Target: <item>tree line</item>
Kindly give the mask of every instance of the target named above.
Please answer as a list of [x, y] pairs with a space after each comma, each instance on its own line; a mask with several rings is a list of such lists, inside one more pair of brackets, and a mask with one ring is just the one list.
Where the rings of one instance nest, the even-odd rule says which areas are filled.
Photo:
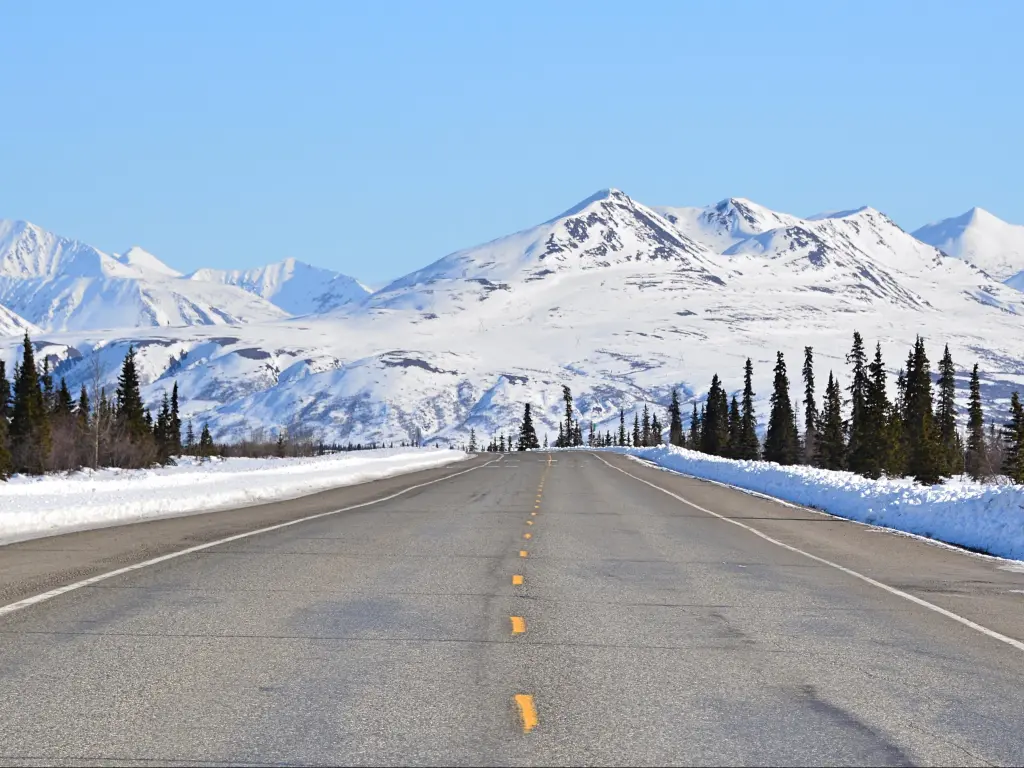
[[[749, 358], [745, 361], [742, 393], [729, 398], [716, 372], [703, 403], [694, 402], [688, 430], [684, 429], [678, 392], [673, 390], [667, 413], [667, 443], [718, 456], [744, 460], [763, 459], [785, 465], [803, 464], [833, 470], [848, 470], [867, 477], [911, 477], [927, 485], [965, 472], [977, 480], [1002, 475], [1024, 484], [1024, 407], [1017, 392], [1013, 392], [1003, 426], [986, 420], [981, 400], [979, 368], [974, 364], [970, 378], [965, 434], [960, 433], [957, 422], [955, 367], [947, 344], [934, 381], [923, 338], [918, 336], [895, 380], [895, 399], [889, 397], [886, 366], [878, 343], [870, 360], [860, 333], [854, 332], [851, 350], [845, 359], [849, 367], [849, 385], [844, 389], [831, 369], [819, 406], [812, 346], [805, 347], [802, 371], [804, 432], [799, 432], [784, 353], [777, 352], [769, 415], [762, 446], [757, 433], [758, 422], [754, 411], [753, 366]], [[620, 410], [618, 434], [595, 435], [592, 424], [587, 446], [653, 446], [663, 443], [662, 427], [645, 404], [642, 414], [634, 414], [632, 430], [628, 430], [624, 412]], [[578, 420], [573, 419], [570, 388], [562, 387], [567, 417], [560, 425], [557, 446], [583, 446]]]
[[197, 437], [190, 422], [183, 442], [176, 382], [170, 395], [165, 394], [155, 417], [143, 403], [134, 348], [130, 348], [123, 361], [115, 391], [108, 396], [106, 389], [98, 384], [102, 374], [97, 365], [92, 393], [83, 382], [76, 400], [72, 395], [63, 376], [56, 382], [47, 357], [38, 365], [31, 340], [27, 334], [23, 340], [21, 361], [14, 364], [12, 380], [8, 380], [5, 362], [0, 359], [0, 477], [5, 478], [13, 473], [40, 474], [45, 472], [104, 467], [136, 468], [169, 463], [172, 457], [183, 453], [201, 456], [212, 455], [215, 447], [207, 425]]

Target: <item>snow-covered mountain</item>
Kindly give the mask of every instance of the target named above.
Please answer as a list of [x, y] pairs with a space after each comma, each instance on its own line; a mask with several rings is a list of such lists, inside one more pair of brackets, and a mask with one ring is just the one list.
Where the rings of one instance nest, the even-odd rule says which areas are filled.
[[1024, 226], [1010, 224], [982, 209], [976, 207], [959, 216], [929, 224], [912, 233], [917, 239], [937, 247], [945, 253], [973, 264], [1000, 280], [1006, 280], [1024, 270]]
[[269, 302], [234, 287], [187, 279], [140, 248], [133, 248], [122, 255], [109, 255], [86, 244], [50, 233], [28, 222], [0, 220], [0, 303], [45, 330], [74, 331], [176, 325], [221, 325], [267, 321], [285, 317], [286, 313]]
[[21, 336], [26, 332], [33, 336], [38, 334], [41, 330], [36, 326], [0, 304], [0, 337], [11, 336]]
[[370, 291], [353, 278], [333, 271], [309, 265], [289, 257], [281, 262], [253, 269], [228, 271], [203, 268], [190, 275], [190, 279], [234, 286], [267, 300], [292, 315], [301, 315], [326, 312], [346, 305], [359, 303], [369, 295]]
[[557, 433], [562, 383], [572, 387], [582, 420], [613, 428], [619, 410], [649, 403], [662, 410], [673, 386], [688, 400], [701, 394], [716, 371], [730, 390], [740, 389], [744, 358], [752, 357], [763, 425], [776, 349], [785, 352], [796, 391], [804, 345], [815, 347], [819, 382], [833, 369], [846, 385], [846, 354], [855, 328], [873, 345], [878, 340], [894, 375], [918, 332], [926, 337], [933, 361], [947, 342], [961, 370], [980, 362], [985, 402], [1003, 409], [1010, 390], [1024, 383], [1024, 295], [969, 264], [911, 237], [880, 212], [867, 208], [803, 219], [735, 199], [704, 209], [650, 209], [616, 190], [606, 190], [537, 227], [447, 256], [395, 282], [369, 298], [323, 314], [229, 327], [152, 327], [108, 333], [47, 333], [44, 349], [73, 388], [87, 378], [91, 359], [98, 358], [111, 383], [128, 344], [135, 346], [151, 403], [178, 380], [186, 416], [208, 422], [217, 438], [239, 437], [253, 429], [312, 428], [329, 440], [402, 440], [418, 435], [443, 441], [463, 439], [473, 427], [481, 437], [514, 425], [526, 401], [534, 404], [540, 432]]

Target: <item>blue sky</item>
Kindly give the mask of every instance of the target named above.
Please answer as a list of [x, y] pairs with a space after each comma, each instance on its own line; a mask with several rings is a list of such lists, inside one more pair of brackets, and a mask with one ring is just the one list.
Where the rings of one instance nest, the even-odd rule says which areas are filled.
[[137, 243], [179, 269], [253, 266], [291, 256], [378, 283], [465, 247], [541, 222], [601, 188], [615, 186], [647, 204], [700, 205], [739, 195], [796, 215], [871, 204], [908, 229], [980, 206], [1011, 222], [1024, 223], [1024, 87], [1020, 32], [1024, 25], [1024, 2], [881, 2], [453, 3], [245, 2], [33, 2], [0, 7], [0, 105], [0, 218], [23, 218], [114, 252]]

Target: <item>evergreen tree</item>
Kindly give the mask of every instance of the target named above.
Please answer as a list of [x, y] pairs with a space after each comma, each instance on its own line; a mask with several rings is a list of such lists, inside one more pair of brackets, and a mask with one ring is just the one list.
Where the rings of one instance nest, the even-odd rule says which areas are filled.
[[789, 392], [789, 382], [783, 352], [778, 352], [774, 375], [773, 392], [771, 396], [771, 409], [764, 447], [764, 459], [786, 465], [794, 464], [798, 456], [798, 444], [796, 423]]
[[618, 445], [621, 447], [625, 447], [627, 442], [627, 436], [624, 418], [624, 410], [620, 408], [620, 418], [618, 438]]
[[964, 472], [963, 447], [956, 423], [955, 388], [955, 368], [947, 343], [939, 366], [938, 393], [935, 416], [939, 437], [943, 473], [951, 476]]
[[50, 424], [37, 369], [32, 345], [27, 333], [24, 338], [22, 361], [16, 376], [9, 433], [14, 471], [40, 475], [46, 470], [51, 448], [51, 435]]
[[470, 433], [468, 451], [474, 454], [477, 450], [477, 444], [475, 430], [471, 428], [471, 432]]
[[986, 441], [984, 431], [984, 417], [980, 392], [980, 381], [978, 365], [975, 363], [971, 376], [968, 412], [967, 438], [965, 464], [966, 470], [974, 479], [982, 479], [985, 474]]
[[88, 431], [90, 422], [90, 401], [84, 382], [81, 386], [79, 399], [76, 408], [77, 421], [80, 429], [84, 434]]
[[215, 450], [215, 445], [207, 424], [204, 423], [203, 429], [199, 441], [199, 455], [205, 458], [213, 455]]
[[170, 418], [168, 427], [169, 431], [169, 451], [171, 455], [180, 455], [182, 447], [181, 438], [181, 423], [179, 409], [179, 405], [178, 386], [176, 381], [173, 386], [170, 404]]
[[672, 390], [670, 406], [668, 410], [669, 420], [669, 444], [677, 446], [682, 446], [684, 442], [683, 426], [682, 426], [680, 405], [677, 388]]
[[817, 453], [816, 442], [818, 416], [815, 391], [815, 385], [813, 365], [813, 347], [805, 346], [802, 373], [804, 384], [804, 463], [811, 465]]
[[574, 431], [573, 424], [573, 399], [570, 388], [563, 384], [563, 400], [565, 404], [566, 426], [565, 425], [566, 447], [573, 444]]
[[59, 416], [64, 417], [70, 417], [74, 411], [74, 402], [71, 395], [64, 377], [61, 377], [60, 386], [55, 397], [54, 404], [54, 413]]
[[725, 393], [718, 375], [714, 374], [707, 397], [705, 412], [702, 422], [702, 451], [711, 455], [725, 456], [728, 440], [729, 431], [728, 420], [728, 405]]
[[641, 432], [641, 444], [645, 447], [652, 445], [650, 413], [647, 405], [645, 404], [642, 411]]
[[740, 454], [742, 449], [742, 419], [738, 399], [733, 395], [730, 406], [728, 418], [728, 441], [726, 455], [732, 458], [740, 458]]
[[694, 450], [701, 450], [702, 441], [701, 436], [702, 430], [696, 402], [694, 402], [690, 425], [690, 430], [689, 445]]
[[845, 465], [846, 450], [842, 409], [842, 399], [839, 385], [830, 371], [819, 422], [819, 430], [815, 463], [819, 467], [832, 470], [842, 470]]
[[851, 407], [850, 418], [847, 432], [849, 436], [847, 465], [850, 470], [862, 474], [869, 474], [871, 466], [869, 429], [865, 412], [868, 386], [867, 359], [862, 337], [856, 330], [853, 337], [853, 346], [845, 361], [852, 366], [851, 374], [850, 399]]
[[522, 423], [520, 429], [520, 441], [519, 450], [523, 451], [533, 449], [538, 449], [540, 446], [533, 423], [530, 403], [526, 403], [524, 407], [524, 413]]
[[652, 415], [651, 432], [651, 446], [659, 446], [663, 443], [662, 434], [663, 428], [658, 419], [656, 414]]
[[752, 364], [751, 359], [747, 358], [744, 368], [744, 384], [740, 412], [740, 436], [735, 458], [750, 460], [758, 460], [760, 453], [760, 447], [756, 431], [756, 418], [753, 405], [754, 394], [752, 387]]
[[877, 478], [891, 465], [892, 446], [889, 424], [891, 408], [887, 393], [887, 379], [880, 344], [876, 344], [876, 349], [874, 358], [868, 367], [863, 413], [862, 442], [860, 457], [861, 461], [861, 473], [868, 477]]
[[42, 389], [45, 408], [48, 413], [53, 413], [55, 409], [55, 394], [53, 377], [50, 370], [49, 357], [45, 356], [43, 360], [40, 378], [40, 382]]
[[7, 377], [5, 364], [3, 360], [0, 360], [0, 419], [6, 427], [11, 414], [11, 401], [12, 393], [11, 384]]
[[904, 437], [907, 472], [922, 484], [933, 485], [941, 480], [942, 465], [937, 430], [934, 421], [930, 369], [923, 338], [918, 337], [910, 357], [906, 380], [906, 389], [904, 409]]
[[503, 432], [500, 436], [499, 447], [499, 452], [503, 453], [506, 452], [506, 447], [505, 436]]
[[640, 425], [639, 416], [635, 414], [633, 432], [633, 447], [642, 447], [642, 439]]
[[128, 435], [133, 441], [143, 438], [152, 431], [152, 416], [145, 410], [140, 391], [140, 385], [136, 365], [136, 354], [133, 346], [129, 346], [129, 350], [124, 359], [116, 393], [116, 406], [118, 418], [126, 430]]
[[555, 443], [555, 448], [566, 447], [567, 445], [563, 425], [560, 421], [559, 426], [559, 433]]
[[1006, 445], [1006, 453], [1002, 470], [1014, 483], [1024, 484], [1024, 407], [1017, 392], [1013, 392], [1011, 396], [1010, 411], [1010, 419], [1004, 430], [1004, 437]]
[[13, 470], [13, 462], [8, 446], [8, 418], [10, 395], [10, 384], [6, 377], [4, 362], [0, 359], [0, 479], [6, 480]]
[[589, 425], [589, 429], [587, 441], [587, 445], [590, 447], [595, 447], [595, 440], [594, 423], [591, 421]]
[[546, 449], [549, 449], [548, 436], [546, 432], [545, 435], [544, 443], [543, 447]]

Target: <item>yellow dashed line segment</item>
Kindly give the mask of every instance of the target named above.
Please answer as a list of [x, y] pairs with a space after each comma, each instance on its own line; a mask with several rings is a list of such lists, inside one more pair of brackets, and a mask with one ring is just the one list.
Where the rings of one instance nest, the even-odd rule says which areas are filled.
[[516, 574], [512, 576], [512, 584], [516, 586], [522, 585], [524, 581], [524, 576], [520, 574]]
[[525, 550], [520, 550], [519, 555], [521, 558], [525, 558], [528, 556], [528, 552]]
[[528, 539], [532, 538], [532, 537], [531, 533], [524, 533], [523, 537], [524, 539]]
[[526, 632], [526, 623], [523, 617], [515, 616], [510, 617], [513, 634], [521, 634]]
[[519, 710], [523, 732], [528, 733], [534, 729], [538, 723], [538, 719], [534, 702], [532, 696], [527, 694], [516, 694], [515, 700]]

